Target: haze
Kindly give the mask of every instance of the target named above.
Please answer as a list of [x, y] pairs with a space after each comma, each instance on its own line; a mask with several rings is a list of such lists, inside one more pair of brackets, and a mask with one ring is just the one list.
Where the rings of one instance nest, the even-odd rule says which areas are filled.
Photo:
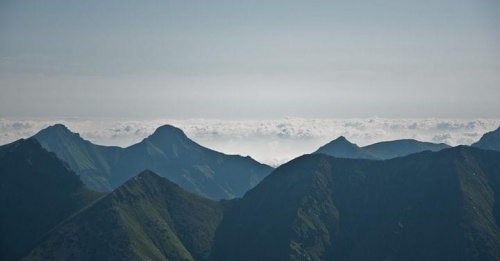
[[445, 117], [452, 118], [499, 117], [500, 107], [500, 2], [495, 0], [381, 1], [95, 1], [7, 1], [0, 2], [0, 117], [136, 117], [201, 118], [206, 117], [235, 118], [321, 117], [325, 118], [373, 117]]

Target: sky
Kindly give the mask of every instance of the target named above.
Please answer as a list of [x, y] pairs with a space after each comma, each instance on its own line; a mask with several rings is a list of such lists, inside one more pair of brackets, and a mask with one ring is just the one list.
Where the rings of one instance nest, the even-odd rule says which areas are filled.
[[61, 123], [65, 125], [72, 131], [80, 134], [82, 138], [89, 140], [96, 144], [126, 147], [139, 142], [153, 133], [157, 127], [168, 124], [181, 128], [189, 138], [206, 147], [228, 154], [248, 155], [259, 161], [273, 166], [277, 166], [301, 155], [314, 152], [321, 146], [340, 136], [344, 136], [350, 141], [361, 146], [372, 144], [376, 142], [400, 139], [413, 139], [438, 143], [446, 143], [453, 146], [460, 145], [469, 145], [479, 140], [484, 133], [497, 129], [500, 125], [500, 119], [455, 119], [417, 118], [393, 119], [373, 117], [369, 118], [332, 119], [288, 118], [264, 120], [241, 119], [237, 120], [217, 119], [167, 119], [163, 118], [151, 119], [89, 118], [54, 118], [12, 119], [0, 118], [0, 145], [12, 142], [18, 139], [31, 137], [40, 130], [56, 123]]
[[292, 117], [309, 119], [324, 118], [346, 119], [379, 117], [386, 118], [459, 118], [463, 119], [500, 118], [500, 0], [450, 0], [296, 1], [262, 1], [216, 0], [212, 1], [62, 0], [2, 0], [0, 4], [0, 118], [81, 117], [116, 118], [121, 117], [183, 119], [281, 119]]

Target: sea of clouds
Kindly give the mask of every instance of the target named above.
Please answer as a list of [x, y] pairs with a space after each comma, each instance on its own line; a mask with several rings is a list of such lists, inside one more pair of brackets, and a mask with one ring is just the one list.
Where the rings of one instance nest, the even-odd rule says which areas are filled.
[[408, 138], [439, 143], [446, 143], [453, 146], [462, 144], [468, 145], [478, 140], [485, 133], [500, 127], [500, 119], [443, 119], [433, 118], [411, 119], [391, 119], [374, 117], [359, 119], [314, 119], [292, 118], [257, 120], [195, 119], [114, 119], [92, 118], [60, 118], [22, 119], [0, 118], [0, 144], [6, 144], [21, 138], [26, 138], [35, 134], [40, 130], [56, 123], [62, 123], [74, 132], [80, 133], [82, 137], [96, 144], [113, 145], [124, 147], [137, 143], [154, 132], [157, 127], [167, 124], [173, 125], [182, 129], [188, 137], [206, 147], [229, 154], [249, 155], [259, 161], [273, 166], [277, 166], [300, 155], [313, 152], [319, 147], [340, 136], [344, 136], [352, 142], [362, 146], [377, 142], [398, 139]]

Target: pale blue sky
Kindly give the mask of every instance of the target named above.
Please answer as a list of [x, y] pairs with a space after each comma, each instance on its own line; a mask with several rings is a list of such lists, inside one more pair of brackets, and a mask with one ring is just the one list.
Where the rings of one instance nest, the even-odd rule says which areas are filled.
[[0, 117], [76, 116], [89, 117], [168, 117], [181, 118], [204, 117], [251, 118], [295, 116], [304, 117], [500, 117], [500, 0], [449, 0], [417, 1], [402, 0], [356, 1], [146, 1], [133, 0], [107, 1], [79, 1], [75, 0], [45, 1], [2, 0], [0, 6]]

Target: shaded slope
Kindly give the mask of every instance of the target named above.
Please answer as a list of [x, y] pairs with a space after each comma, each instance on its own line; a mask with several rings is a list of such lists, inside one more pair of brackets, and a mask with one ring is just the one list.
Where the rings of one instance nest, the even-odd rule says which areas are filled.
[[464, 147], [458, 147], [434, 153], [426, 152], [386, 161], [377, 161], [338, 159], [322, 155], [307, 155], [294, 160], [277, 169], [257, 186], [246, 194], [224, 218], [218, 230], [212, 258], [218, 260], [494, 260], [500, 259], [500, 153]]
[[56, 125], [41, 131], [35, 136], [47, 149], [54, 152], [61, 158], [69, 163], [81, 177], [88, 187], [101, 190], [110, 190], [116, 188], [135, 175], [146, 169], [150, 169], [162, 176], [174, 181], [189, 191], [214, 199], [241, 197], [247, 191], [254, 186], [272, 171], [271, 167], [259, 163], [251, 158], [234, 155], [226, 155], [203, 147], [191, 140], [179, 129], [168, 125], [160, 127], [150, 136], [139, 143], [126, 148], [98, 146], [84, 140], [77, 134], [71, 132], [61, 125]]
[[73, 133], [63, 125], [57, 124], [41, 131], [34, 136], [46, 150], [56, 153], [61, 159], [65, 160], [76, 173], [79, 174], [82, 180], [88, 188], [99, 191], [109, 191], [113, 188], [110, 183], [111, 177], [111, 165], [121, 149], [117, 147], [110, 147], [95, 145], [81, 138], [79, 134]]
[[28, 256], [26, 260], [177, 260], [204, 260], [209, 256], [215, 231], [217, 226], [222, 218], [222, 211], [217, 202], [187, 192], [175, 184], [149, 171], [145, 171], [132, 179], [86, 210], [77, 215], [53, 232]]
[[374, 159], [381, 160], [401, 157], [420, 152], [429, 150], [430, 151], [438, 151], [450, 147], [449, 145], [442, 143], [439, 144], [408, 139], [381, 142], [363, 147], [359, 147], [355, 144], [349, 142], [345, 137], [341, 136], [335, 140], [319, 148], [315, 153], [320, 153], [339, 158], [362, 159]]
[[471, 146], [483, 149], [500, 151], [500, 127], [495, 130], [491, 132], [489, 132], [483, 135], [479, 141], [471, 145]]
[[77, 210], [98, 198], [100, 194], [86, 190], [78, 176], [63, 162], [52, 153], [47, 152], [35, 139], [20, 140], [0, 147], [0, 260], [12, 260], [18, 258], [32, 248], [38, 239]]

